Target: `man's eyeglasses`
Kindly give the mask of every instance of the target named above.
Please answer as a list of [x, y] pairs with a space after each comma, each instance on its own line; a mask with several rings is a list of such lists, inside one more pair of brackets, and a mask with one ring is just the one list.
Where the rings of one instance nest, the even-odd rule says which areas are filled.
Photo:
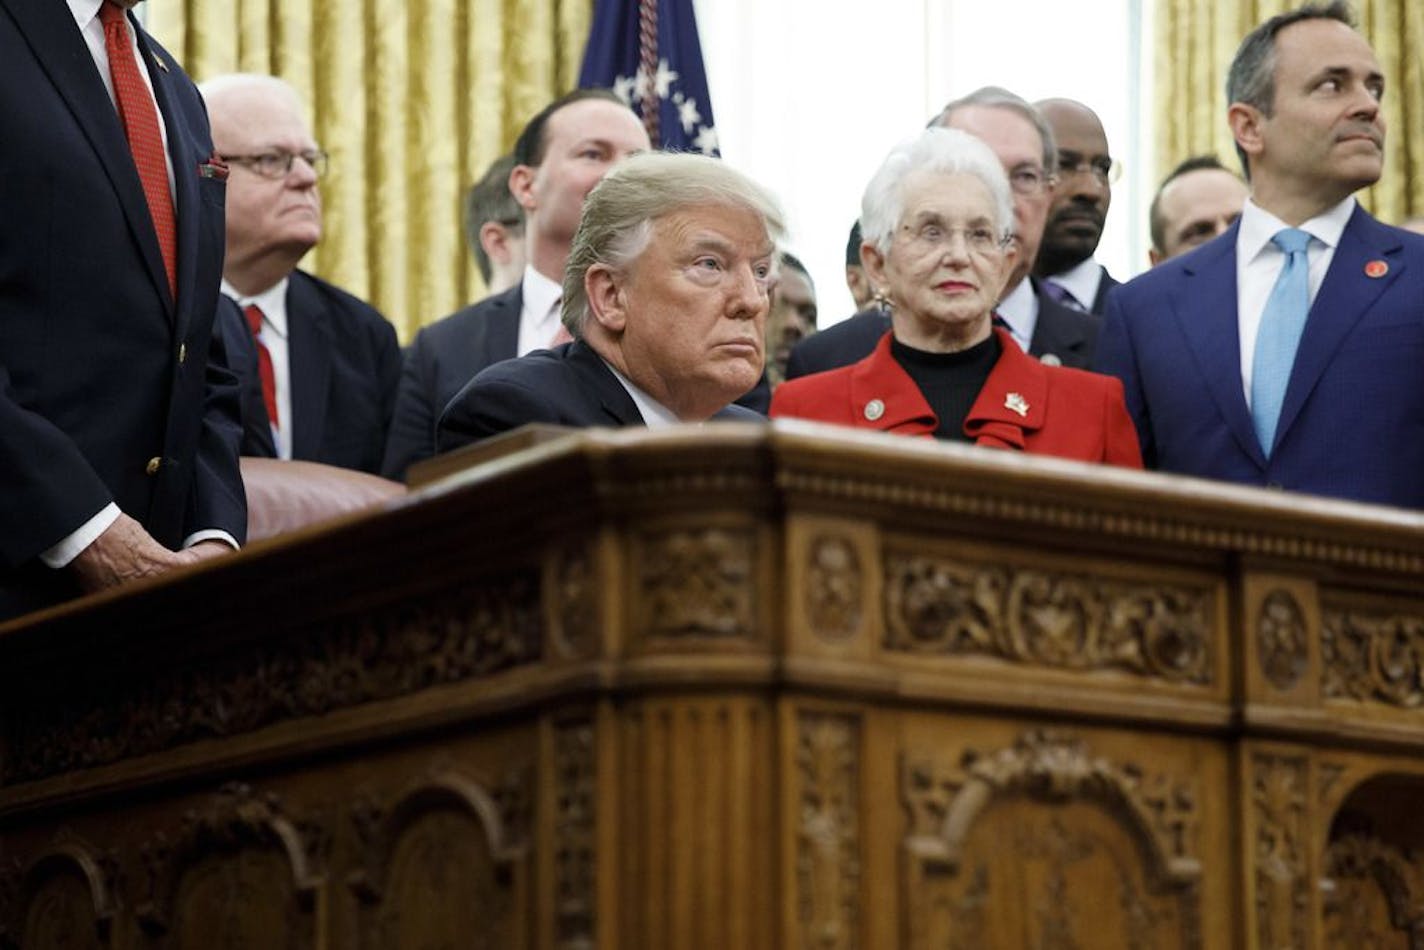
[[289, 174], [295, 160], [300, 158], [309, 165], [318, 177], [324, 177], [328, 168], [328, 154], [321, 150], [309, 150], [297, 153], [280, 150], [275, 150], [255, 155], [224, 155], [220, 156], [224, 161], [241, 165], [248, 168], [260, 176], [271, 179], [280, 179]]
[[1054, 186], [1057, 182], [1057, 176], [1046, 173], [1040, 166], [1023, 165], [1010, 171], [1008, 177], [1012, 190], [1019, 195], [1028, 196], [1036, 195], [1046, 188]]
[[1083, 174], [1091, 174], [1101, 184], [1105, 186], [1116, 182], [1122, 175], [1122, 165], [1107, 156], [1097, 156], [1090, 158], [1073, 151], [1059, 151], [1058, 156], [1058, 170], [1060, 179]]

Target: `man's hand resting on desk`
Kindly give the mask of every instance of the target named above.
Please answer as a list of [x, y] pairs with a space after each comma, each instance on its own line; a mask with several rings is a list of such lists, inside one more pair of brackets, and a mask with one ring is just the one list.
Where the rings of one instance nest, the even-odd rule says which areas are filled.
[[139, 523], [127, 515], [121, 514], [116, 521], [76, 557], [70, 564], [85, 591], [91, 592], [117, 586], [224, 554], [232, 550], [227, 544], [213, 540], [201, 541], [182, 551], [176, 552], [167, 549], [152, 538]]

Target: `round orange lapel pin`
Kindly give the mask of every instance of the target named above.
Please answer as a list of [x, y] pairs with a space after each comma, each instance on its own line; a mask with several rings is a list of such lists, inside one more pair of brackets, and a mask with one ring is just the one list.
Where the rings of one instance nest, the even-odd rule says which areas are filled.
[[1385, 276], [1388, 272], [1388, 264], [1382, 260], [1373, 260], [1366, 263], [1364, 270], [1365, 274], [1371, 278], [1379, 278]]

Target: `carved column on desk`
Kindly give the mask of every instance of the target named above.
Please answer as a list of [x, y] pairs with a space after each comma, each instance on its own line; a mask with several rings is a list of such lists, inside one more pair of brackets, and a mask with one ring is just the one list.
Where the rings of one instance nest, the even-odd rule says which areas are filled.
[[861, 946], [860, 921], [861, 892], [860, 881], [862, 852], [859, 829], [861, 768], [859, 719], [851, 714], [803, 708], [796, 713], [795, 802], [795, 897], [797, 936], [793, 946], [812, 950], [851, 950]]
[[1248, 887], [1249, 930], [1257, 950], [1309, 950], [1320, 947], [1313, 885], [1319, 875], [1313, 857], [1323, 845], [1324, 829], [1315, 830], [1318, 820], [1311, 789], [1311, 764], [1308, 756], [1296, 750], [1254, 745], [1244, 750], [1245, 826], [1246, 864], [1250, 869]]

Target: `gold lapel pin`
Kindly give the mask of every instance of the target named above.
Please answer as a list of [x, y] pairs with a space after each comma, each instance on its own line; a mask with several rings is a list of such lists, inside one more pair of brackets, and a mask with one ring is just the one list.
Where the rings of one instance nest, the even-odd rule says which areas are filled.
[[1388, 272], [1388, 264], [1382, 260], [1372, 260], [1365, 265], [1364, 271], [1367, 276], [1371, 278], [1379, 278], [1385, 276]]
[[1026, 417], [1029, 409], [1029, 405], [1022, 395], [1016, 392], [1011, 392], [1007, 394], [1004, 405], [1007, 409], [1015, 413], [1021, 417]]

